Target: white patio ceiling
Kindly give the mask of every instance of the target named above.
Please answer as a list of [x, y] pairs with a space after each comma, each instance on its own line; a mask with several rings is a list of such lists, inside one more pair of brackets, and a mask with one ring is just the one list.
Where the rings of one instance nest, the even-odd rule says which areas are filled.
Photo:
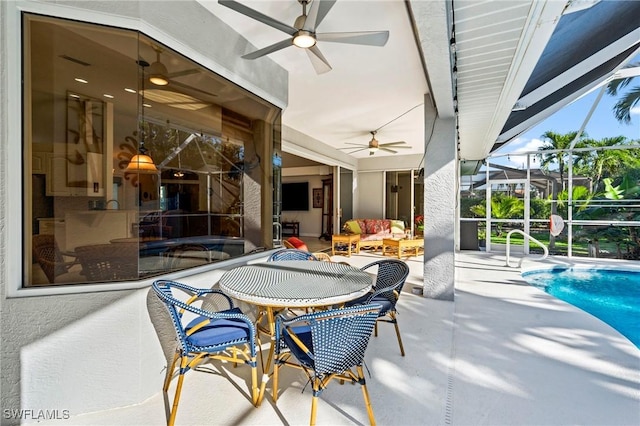
[[[441, 117], [453, 117], [457, 106], [460, 158], [470, 160], [483, 159], [493, 148], [562, 15], [568, 2], [553, 0], [520, 0], [486, 1], [474, 0], [428, 1], [338, 0], [318, 29], [318, 32], [390, 30], [389, 42], [382, 48], [322, 42], [318, 45], [333, 67], [332, 71], [319, 75], [315, 73], [306, 54], [295, 47], [286, 48], [256, 61], [274, 60], [289, 71], [289, 103], [283, 115], [283, 125], [294, 135], [303, 134], [335, 149], [345, 148], [348, 143], [367, 143], [370, 138], [369, 131], [383, 127], [377, 135], [380, 143], [403, 140], [411, 146], [411, 150], [401, 150], [398, 154], [423, 153], [425, 135], [423, 109], [424, 94], [429, 93]], [[287, 38], [285, 34], [209, 0], [201, 0], [203, 5], [230, 25], [258, 49]], [[243, 4], [290, 25], [302, 11], [297, 0], [238, 0]], [[573, 1], [574, 5], [592, 6], [596, 1]], [[367, 158], [367, 150], [351, 154], [357, 158]], [[534, 117], [538, 122], [547, 116], [543, 111]], [[378, 151], [375, 156], [394, 155]], [[453, 37], [456, 49], [451, 49], [450, 42]], [[536, 124], [529, 121], [524, 126]]]

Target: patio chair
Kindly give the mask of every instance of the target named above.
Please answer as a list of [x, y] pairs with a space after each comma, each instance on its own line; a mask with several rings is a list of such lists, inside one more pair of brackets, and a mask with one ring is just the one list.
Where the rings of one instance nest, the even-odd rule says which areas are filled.
[[315, 253], [311, 253], [316, 257], [317, 260], [322, 261], [331, 262], [331, 256], [326, 253], [322, 252], [313, 252]]
[[313, 392], [310, 421], [311, 425], [315, 425], [318, 397], [333, 379], [360, 383], [370, 423], [375, 424], [374, 418], [363, 372], [364, 355], [372, 332], [381, 309], [380, 305], [372, 304], [305, 314], [289, 320], [282, 315], [278, 316], [276, 324], [276, 355], [273, 379], [273, 399], [277, 401], [279, 369], [285, 365], [304, 370], [309, 379]]
[[[163, 386], [163, 393], [167, 393], [178, 359], [180, 360], [176, 390], [168, 422], [169, 426], [174, 425], [185, 373], [194, 369], [203, 361], [213, 359], [231, 362], [234, 366], [240, 363], [249, 365], [251, 369], [251, 400], [253, 405], [257, 407], [258, 399], [255, 328], [251, 320], [233, 305], [232, 299], [219, 290], [196, 288], [177, 282], [165, 280], [158, 280], [153, 283], [152, 288], [169, 312], [177, 337], [178, 345]], [[188, 299], [183, 300], [176, 297], [180, 293]]]
[[32, 244], [33, 256], [40, 266], [50, 283], [54, 283], [57, 276], [67, 273], [72, 266], [78, 264], [77, 258], [72, 261], [66, 261], [60, 251], [53, 234], [41, 234], [37, 235], [33, 235]]
[[[374, 303], [380, 304], [382, 307], [378, 321], [386, 322], [394, 324], [401, 355], [405, 356], [402, 340], [397, 319], [397, 313], [396, 306], [402, 289], [409, 273], [409, 268], [407, 264], [400, 260], [392, 259], [385, 259], [373, 262], [361, 268], [361, 270], [365, 271], [371, 268], [377, 267], [376, 281], [371, 292], [346, 304], [347, 306], [351, 306]], [[377, 337], [377, 321], [374, 334]]]
[[282, 249], [275, 252], [269, 257], [268, 261], [273, 261], [296, 260], [307, 260], [316, 261], [318, 260], [311, 252], [295, 249]]
[[202, 244], [190, 243], [176, 245], [168, 249], [163, 253], [164, 261], [164, 268], [166, 271], [170, 271], [208, 264], [211, 260], [211, 254], [206, 246]]
[[308, 246], [300, 239], [296, 237], [291, 237], [283, 241], [283, 245], [285, 248], [302, 250], [307, 251], [309, 251]]
[[78, 259], [82, 266], [82, 272], [90, 282], [96, 282], [117, 281], [137, 279], [139, 276], [138, 259], [139, 255], [139, 245], [136, 243], [111, 243], [109, 244], [102, 244], [82, 246], [76, 247], [74, 251]]

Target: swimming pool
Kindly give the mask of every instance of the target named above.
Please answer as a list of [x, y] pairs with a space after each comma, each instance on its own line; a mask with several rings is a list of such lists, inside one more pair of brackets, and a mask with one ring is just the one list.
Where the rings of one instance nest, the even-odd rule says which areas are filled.
[[616, 329], [640, 349], [640, 270], [635, 270], [579, 268], [555, 268], [551, 269], [527, 271], [522, 273], [522, 277], [530, 284], [557, 298], [573, 305], [595, 316]]

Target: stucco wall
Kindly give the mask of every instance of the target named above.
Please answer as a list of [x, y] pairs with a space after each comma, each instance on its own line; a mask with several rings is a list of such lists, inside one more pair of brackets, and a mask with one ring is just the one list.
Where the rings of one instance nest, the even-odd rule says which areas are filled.
[[424, 237], [425, 241], [424, 254], [424, 297], [454, 301], [454, 292], [455, 266], [454, 262], [455, 248], [455, 228], [458, 171], [455, 129], [455, 119], [440, 119], [430, 102], [425, 102], [425, 121], [427, 129], [433, 126], [433, 134], [425, 138], [425, 155], [429, 161], [425, 162], [424, 177]]
[[[247, 42], [194, 1], [170, 1], [41, 2], [35, 1], [1, 2], [0, 86], [2, 97], [0, 104], [0, 222], [1, 386], [0, 406], [4, 409], [48, 409], [69, 410], [71, 415], [135, 404], [160, 391], [166, 360], [150, 315], [158, 310], [146, 287], [142, 289], [45, 296], [7, 298], [8, 288], [15, 288], [21, 277], [21, 167], [20, 78], [19, 67], [20, 39], [19, 10], [23, 10], [50, 15], [137, 29], [142, 31], [279, 106], [284, 107], [287, 101], [287, 72], [268, 59], [256, 63], [240, 59]], [[183, 281], [210, 286], [216, 282], [219, 271], [182, 279]], [[5, 418], [3, 410], [1, 424], [18, 424], [21, 420]]]

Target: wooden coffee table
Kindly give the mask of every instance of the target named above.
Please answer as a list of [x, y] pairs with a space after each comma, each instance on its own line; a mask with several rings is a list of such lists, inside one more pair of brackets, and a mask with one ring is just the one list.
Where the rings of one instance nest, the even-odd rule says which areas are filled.
[[354, 255], [360, 252], [360, 234], [337, 234], [332, 236], [332, 256], [338, 254], [342, 254], [346, 255], [350, 258], [352, 251], [352, 247]]
[[[397, 255], [398, 259], [400, 259], [406, 250], [408, 252], [405, 256], [417, 256], [420, 252], [424, 250], [424, 238], [415, 238], [413, 239], [383, 239], [382, 252], [383, 255]], [[413, 254], [409, 254], [411, 250], [413, 250]]]

